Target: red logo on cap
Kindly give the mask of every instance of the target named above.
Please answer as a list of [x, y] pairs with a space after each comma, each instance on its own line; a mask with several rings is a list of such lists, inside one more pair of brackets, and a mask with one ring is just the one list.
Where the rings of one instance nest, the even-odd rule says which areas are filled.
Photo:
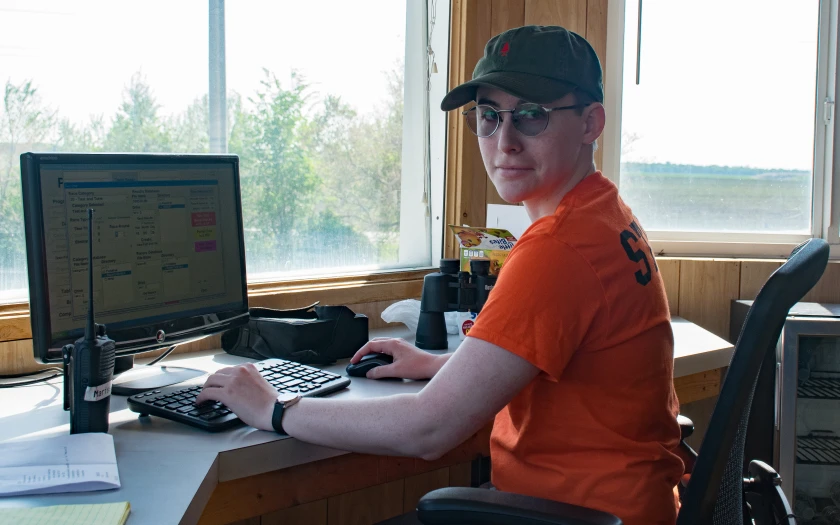
[[508, 54], [510, 47], [510, 46], [508, 42], [506, 42], [502, 47], [501, 51], [500, 52], [501, 56], [506, 57]]

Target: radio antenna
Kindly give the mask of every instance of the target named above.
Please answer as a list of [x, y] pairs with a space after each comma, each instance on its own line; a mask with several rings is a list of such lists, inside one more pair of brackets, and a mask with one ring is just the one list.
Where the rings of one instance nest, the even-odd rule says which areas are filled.
[[88, 223], [89, 229], [88, 233], [89, 249], [89, 261], [88, 284], [88, 313], [85, 328], [85, 341], [94, 341], [96, 337], [96, 332], [94, 322], [94, 288], [93, 251], [93, 208], [88, 208]]

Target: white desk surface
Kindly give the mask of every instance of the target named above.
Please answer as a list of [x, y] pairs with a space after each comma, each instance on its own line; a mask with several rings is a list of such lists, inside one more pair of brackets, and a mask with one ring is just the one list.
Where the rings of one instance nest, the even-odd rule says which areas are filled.
[[[0, 498], [0, 508], [127, 501], [132, 505], [128, 525], [149, 524], [196, 523], [217, 484], [221, 482], [255, 475], [341, 455], [347, 452], [309, 444], [289, 437], [244, 426], [220, 433], [208, 433], [183, 424], [155, 417], [141, 418], [126, 407], [126, 397], [112, 396], [109, 433], [113, 434], [122, 487], [116, 490], [95, 492], [12, 497]], [[69, 432], [69, 414], [63, 410], [62, 381], [57, 377], [48, 384], [0, 390], [0, 442], [12, 441], [65, 434]], [[692, 323], [675, 317], [672, 322], [675, 339], [675, 377], [684, 376], [729, 365], [733, 346]], [[426, 381], [379, 381], [354, 377], [349, 388], [332, 395], [343, 398], [365, 398], [420, 391]], [[213, 351], [169, 356], [165, 363], [198, 368], [209, 372], [248, 360]], [[413, 342], [406, 329], [373, 330], [371, 336], [405, 337]], [[344, 375], [344, 360], [323, 369]], [[450, 350], [458, 345], [457, 336], [450, 336]], [[203, 384], [203, 376], [190, 383]]]

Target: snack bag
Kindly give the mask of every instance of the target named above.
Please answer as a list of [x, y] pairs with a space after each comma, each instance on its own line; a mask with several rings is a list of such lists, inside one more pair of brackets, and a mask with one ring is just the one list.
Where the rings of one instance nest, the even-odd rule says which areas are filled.
[[516, 242], [516, 238], [508, 231], [504, 229], [460, 226], [450, 225], [451, 230], [459, 238], [461, 271], [470, 271], [469, 259], [479, 257], [489, 258], [490, 262], [490, 275], [497, 275]]

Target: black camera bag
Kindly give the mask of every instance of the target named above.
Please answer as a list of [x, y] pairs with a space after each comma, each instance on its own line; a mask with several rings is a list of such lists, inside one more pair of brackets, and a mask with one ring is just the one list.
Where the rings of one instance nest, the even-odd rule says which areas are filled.
[[248, 324], [222, 333], [222, 348], [229, 354], [255, 359], [280, 358], [304, 364], [330, 364], [339, 359], [349, 358], [368, 341], [368, 317], [362, 314], [356, 314], [346, 306], [319, 306], [315, 304], [303, 308], [284, 310], [254, 307], [249, 309], [250, 318]]

